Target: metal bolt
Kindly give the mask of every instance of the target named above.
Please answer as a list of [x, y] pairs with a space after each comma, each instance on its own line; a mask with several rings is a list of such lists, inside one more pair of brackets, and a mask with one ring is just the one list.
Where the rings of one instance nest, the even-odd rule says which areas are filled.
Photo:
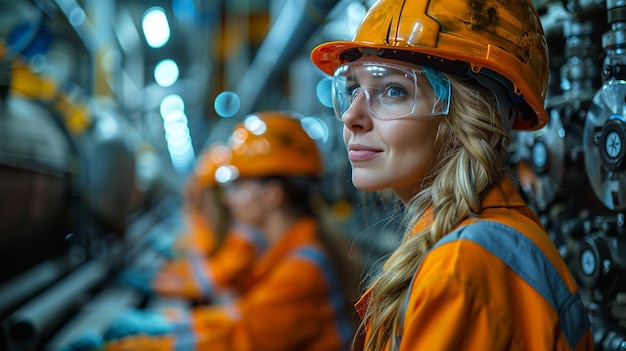
[[603, 260], [602, 266], [603, 268], [602, 270], [604, 274], [609, 274], [611, 270], [611, 261], [607, 259]]

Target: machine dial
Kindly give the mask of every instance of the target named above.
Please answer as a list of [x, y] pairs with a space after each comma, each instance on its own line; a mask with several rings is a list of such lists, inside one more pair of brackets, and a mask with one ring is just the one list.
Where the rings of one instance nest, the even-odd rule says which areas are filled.
[[601, 200], [605, 207], [611, 210], [622, 210], [626, 208], [626, 176], [624, 159], [626, 155], [626, 148], [624, 144], [626, 137], [626, 120], [624, 116], [626, 112], [625, 100], [626, 96], [626, 81], [612, 79], [604, 83], [603, 87], [596, 93], [587, 114], [583, 138], [585, 162], [588, 178], [597, 197]]

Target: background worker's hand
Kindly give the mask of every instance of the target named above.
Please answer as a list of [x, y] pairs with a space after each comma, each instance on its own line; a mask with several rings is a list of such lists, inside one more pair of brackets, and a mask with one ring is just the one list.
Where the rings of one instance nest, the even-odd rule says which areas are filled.
[[116, 282], [122, 285], [131, 287], [136, 289], [142, 293], [147, 294], [152, 294], [153, 290], [151, 284], [152, 280], [157, 273], [156, 271], [151, 271], [143, 269], [133, 268], [126, 268], [119, 273], [116, 278]]
[[104, 350], [105, 343], [102, 335], [95, 331], [85, 331], [75, 338], [69, 343], [65, 346], [64, 346], [58, 351], [99, 351]]
[[174, 325], [162, 312], [154, 310], [144, 310], [132, 309], [127, 311], [114, 320], [107, 329], [104, 335], [106, 341], [121, 339], [129, 336], [138, 335], [159, 336], [174, 333]]

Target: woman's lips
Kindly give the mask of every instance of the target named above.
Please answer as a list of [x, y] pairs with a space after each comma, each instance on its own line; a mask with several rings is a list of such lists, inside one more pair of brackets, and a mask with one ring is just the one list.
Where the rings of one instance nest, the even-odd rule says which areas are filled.
[[348, 152], [349, 160], [353, 162], [360, 162], [367, 161], [377, 156], [381, 151], [360, 145], [349, 145]]

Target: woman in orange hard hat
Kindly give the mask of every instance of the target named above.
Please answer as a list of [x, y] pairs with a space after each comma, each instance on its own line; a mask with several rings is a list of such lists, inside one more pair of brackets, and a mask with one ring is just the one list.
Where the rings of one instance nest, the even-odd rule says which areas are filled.
[[334, 111], [343, 125], [343, 135], [352, 169], [352, 181], [357, 188], [367, 191], [392, 189], [405, 208], [406, 229], [401, 244], [387, 260], [381, 272], [357, 304], [362, 320], [366, 350], [591, 350], [593, 346], [589, 320], [576, 283], [536, 215], [523, 202], [509, 174], [507, 152], [511, 129], [535, 130], [542, 127], [548, 120], [543, 106], [548, 78], [548, 51], [539, 16], [530, 0], [495, 1], [379, 0], [370, 8], [352, 40], [324, 43], [313, 50], [311, 58], [315, 65], [332, 77]]
[[341, 244], [342, 240], [323, 228], [316, 196], [322, 171], [322, 157], [314, 140], [309, 137], [297, 117], [287, 113], [270, 111], [247, 116], [242, 124], [236, 126], [230, 139], [232, 158], [216, 170], [216, 178], [224, 181], [226, 203], [234, 220], [257, 229], [267, 239], [267, 250], [253, 265], [240, 297], [226, 304], [197, 306], [189, 314], [166, 312], [163, 319], [170, 321], [165, 332], [161, 329], [148, 338], [145, 334], [116, 338], [108, 343], [108, 350], [129, 350], [137, 346], [144, 350], [162, 350], [185, 349], [216, 351], [270, 350], [279, 351], [344, 351], [350, 348], [356, 325], [353, 321], [350, 302], [355, 302], [360, 266], [359, 262], [350, 262], [349, 253]]
[[223, 157], [229, 157], [230, 151], [226, 145], [219, 143], [210, 146], [200, 157], [195, 171], [188, 183], [186, 196], [188, 203], [185, 209], [190, 219], [190, 230], [181, 238], [186, 242], [178, 247], [187, 247], [186, 254], [168, 261], [151, 281], [152, 290], [161, 295], [185, 298], [197, 303], [213, 303], [240, 293], [246, 275], [255, 259], [262, 253], [266, 245], [264, 237], [254, 228], [232, 222], [223, 202], [221, 190], [215, 179], [215, 171], [220, 164], [226, 162]]

